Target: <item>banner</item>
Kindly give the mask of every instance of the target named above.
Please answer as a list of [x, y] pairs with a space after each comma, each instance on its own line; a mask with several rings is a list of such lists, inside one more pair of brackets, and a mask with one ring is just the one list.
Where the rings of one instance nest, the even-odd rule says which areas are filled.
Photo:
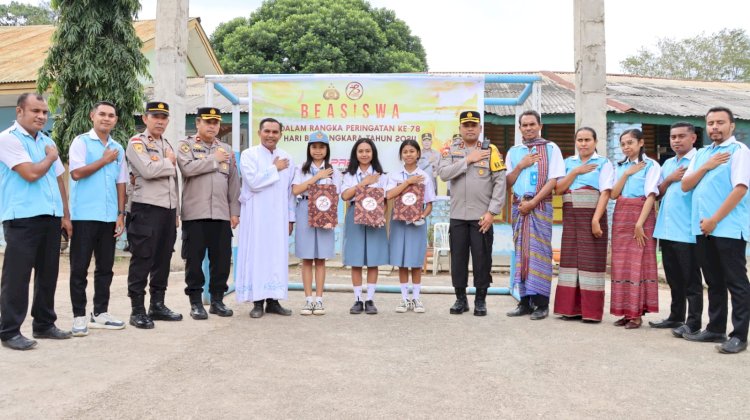
[[343, 75], [295, 75], [270, 77], [266, 81], [262, 76], [249, 82], [252, 116], [250, 130], [253, 145], [258, 144], [257, 128], [261, 119], [269, 117], [279, 120], [284, 126], [279, 147], [290, 153], [297, 164], [305, 161], [308, 136], [319, 129], [329, 135], [331, 150], [331, 165], [340, 172], [347, 168], [353, 144], [361, 137], [371, 138], [376, 145], [379, 158], [386, 172], [397, 170], [402, 166], [398, 155], [400, 143], [407, 139], [416, 140], [422, 147], [421, 134], [430, 133], [433, 139], [432, 149], [438, 150], [458, 132], [458, 115], [465, 110], [476, 110], [483, 115], [484, 76], [461, 76], [394, 74], [355, 74]]

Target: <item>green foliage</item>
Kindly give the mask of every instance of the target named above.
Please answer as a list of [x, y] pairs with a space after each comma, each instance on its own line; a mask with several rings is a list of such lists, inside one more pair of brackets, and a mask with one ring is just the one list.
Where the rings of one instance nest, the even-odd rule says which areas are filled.
[[0, 5], [0, 26], [47, 25], [54, 24], [57, 16], [57, 14], [51, 9], [48, 1], [42, 1], [39, 6], [35, 6], [13, 1], [8, 5]]
[[680, 40], [665, 38], [658, 41], [656, 53], [642, 47], [636, 55], [628, 57], [620, 63], [625, 72], [644, 76], [704, 80], [750, 81], [750, 37], [741, 29], [724, 29], [716, 33], [707, 36], [701, 35]]
[[419, 38], [411, 34], [410, 30], [404, 22], [398, 19], [393, 11], [385, 9], [373, 9], [365, 0], [267, 0], [248, 19], [240, 18], [221, 24], [211, 36], [211, 43], [225, 72], [253, 74], [274, 73], [362, 73], [419, 72], [427, 70], [426, 55]]
[[89, 113], [94, 103], [101, 100], [112, 101], [117, 107], [119, 121], [112, 134], [113, 138], [125, 146], [135, 130], [133, 114], [142, 110], [145, 97], [139, 77], [148, 78], [148, 62], [141, 51], [142, 43], [136, 34], [132, 21], [140, 6], [138, 0], [114, 0], [110, 1], [86, 0], [55, 0], [52, 6], [59, 12], [58, 25], [54, 34], [52, 45], [38, 76], [37, 87], [39, 92], [51, 91], [49, 102], [50, 110], [56, 113], [53, 128], [53, 137], [60, 151], [60, 155], [67, 160], [69, 145], [76, 136], [91, 129]]

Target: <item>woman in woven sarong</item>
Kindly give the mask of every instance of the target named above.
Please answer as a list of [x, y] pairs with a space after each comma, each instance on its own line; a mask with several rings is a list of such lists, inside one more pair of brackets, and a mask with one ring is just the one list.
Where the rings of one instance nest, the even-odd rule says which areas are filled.
[[585, 321], [598, 322], [602, 320], [604, 304], [608, 237], [607, 215], [606, 210], [614, 180], [614, 170], [610, 161], [596, 153], [597, 133], [591, 127], [580, 127], [575, 134], [576, 155], [565, 159], [566, 176], [557, 180], [556, 194], [563, 196], [563, 227], [559, 278], [555, 295], [554, 313], [566, 320], [581, 319]]
[[640, 327], [642, 322], [641, 316], [648, 312], [658, 312], [658, 292], [656, 256], [656, 241], [653, 237], [655, 222], [654, 200], [658, 192], [658, 186], [660, 167], [657, 162], [645, 156], [643, 133], [637, 129], [625, 130], [620, 137], [620, 145], [625, 158], [616, 166], [616, 182], [612, 189], [611, 198], [617, 200], [613, 216], [612, 237], [611, 303], [610, 314], [623, 317], [616, 321], [614, 325], [632, 329]]

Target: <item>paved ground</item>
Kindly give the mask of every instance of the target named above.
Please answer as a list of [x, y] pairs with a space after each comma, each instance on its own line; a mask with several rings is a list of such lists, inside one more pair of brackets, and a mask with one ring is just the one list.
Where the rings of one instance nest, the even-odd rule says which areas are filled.
[[[717, 354], [712, 346], [674, 339], [668, 332], [652, 329], [626, 330], [612, 326], [612, 316], [595, 325], [551, 319], [540, 321], [507, 318], [503, 313], [516, 305], [510, 296], [490, 296], [488, 317], [448, 315], [451, 295], [424, 295], [427, 314], [393, 312], [400, 296], [381, 293], [375, 298], [381, 313], [375, 316], [347, 314], [353, 297], [348, 293], [330, 293], [326, 296], [327, 316], [305, 317], [298, 315], [303, 299], [301, 292], [291, 292], [289, 304], [296, 314], [288, 318], [270, 315], [256, 321], [248, 317], [250, 306], [227, 299], [237, 312], [229, 320], [212, 316], [206, 321], [158, 322], [155, 330], [92, 331], [88, 337], [59, 342], [43, 341], [31, 352], [14, 352], [0, 347], [0, 404], [3, 418], [348, 418], [681, 418], [744, 418], [750, 407], [750, 353], [731, 356]], [[112, 292], [111, 313], [126, 319], [129, 311], [125, 282], [126, 263], [120, 261]], [[72, 323], [66, 274], [59, 281], [57, 300], [60, 327], [69, 328]], [[182, 293], [182, 273], [173, 273], [166, 303], [187, 315], [187, 300]], [[329, 283], [349, 283], [346, 270], [329, 269]], [[446, 274], [436, 277], [426, 276], [424, 284], [449, 284]], [[661, 308], [668, 306], [668, 289], [661, 289]], [[497, 285], [507, 285], [507, 275], [495, 275]], [[382, 282], [396, 284], [395, 276], [384, 275]], [[30, 335], [30, 319], [22, 331]], [[297, 267], [292, 268], [294, 280], [298, 281]], [[659, 315], [648, 315], [645, 320], [660, 319]]]

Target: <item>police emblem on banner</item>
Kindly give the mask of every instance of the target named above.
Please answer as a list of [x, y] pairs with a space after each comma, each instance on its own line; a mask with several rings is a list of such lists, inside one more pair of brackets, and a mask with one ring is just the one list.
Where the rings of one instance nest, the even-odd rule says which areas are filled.
[[324, 185], [314, 184], [308, 188], [308, 226], [315, 228], [333, 229], [338, 223], [337, 217], [337, 213], [339, 197], [336, 191], [336, 186], [329, 184]]
[[424, 183], [408, 185], [398, 197], [394, 200], [393, 215], [393, 220], [412, 222], [419, 220], [422, 216], [424, 205]]
[[381, 227], [385, 225], [385, 193], [383, 188], [372, 187], [356, 187], [355, 196], [354, 223], [374, 227]]

